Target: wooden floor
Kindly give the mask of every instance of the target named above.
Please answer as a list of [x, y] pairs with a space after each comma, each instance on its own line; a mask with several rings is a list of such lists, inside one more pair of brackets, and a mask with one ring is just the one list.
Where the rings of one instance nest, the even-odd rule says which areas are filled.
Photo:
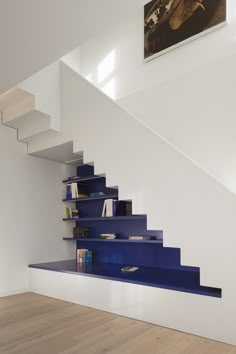
[[236, 354], [236, 347], [231, 346], [160, 327], [107, 313], [30, 293], [0, 298], [0, 353], [8, 354], [68, 354], [72, 353], [81, 354], [98, 354], [102, 353], [117, 354]]

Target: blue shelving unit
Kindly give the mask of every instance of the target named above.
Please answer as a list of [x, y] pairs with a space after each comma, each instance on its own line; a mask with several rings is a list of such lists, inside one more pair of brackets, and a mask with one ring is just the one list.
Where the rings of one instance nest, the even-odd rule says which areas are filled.
[[[36, 265], [30, 267], [77, 274], [139, 284], [147, 286], [157, 287], [166, 289], [216, 297], [221, 297], [222, 293], [221, 289], [209, 287], [204, 287], [200, 285], [200, 267], [182, 266], [180, 262], [181, 249], [177, 248], [163, 247], [163, 231], [159, 230], [147, 230], [147, 215], [122, 215], [110, 217], [101, 217], [104, 200], [109, 199], [118, 199], [118, 192], [117, 188], [108, 188], [106, 185], [106, 180], [104, 176], [94, 175], [94, 167], [89, 165], [78, 166], [77, 173], [78, 177], [71, 179], [64, 180], [63, 183], [78, 183], [78, 185], [86, 186], [89, 196], [91, 193], [104, 194], [92, 197], [86, 197], [75, 199], [64, 199], [63, 202], [75, 203], [75, 208], [79, 210], [79, 218], [62, 219], [67, 222], [73, 222], [76, 227], [89, 227], [91, 231], [91, 238], [73, 238], [73, 235], [69, 235], [63, 239], [69, 242], [74, 242], [76, 250], [81, 248], [91, 250], [93, 254], [93, 264], [77, 264], [76, 260], [48, 263]], [[125, 273], [120, 270], [126, 265], [136, 266], [140, 268], [132, 273]], [[132, 235], [139, 235], [150, 236], [151, 240], [129, 240], [128, 237]], [[100, 238], [101, 233], [109, 233], [116, 234], [117, 238], [113, 240]]]

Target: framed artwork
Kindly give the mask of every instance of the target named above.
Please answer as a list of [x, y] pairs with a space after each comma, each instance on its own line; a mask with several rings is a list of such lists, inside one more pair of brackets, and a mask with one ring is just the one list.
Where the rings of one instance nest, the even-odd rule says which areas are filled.
[[226, 23], [226, 0], [153, 0], [144, 5], [144, 59], [149, 60], [193, 39], [214, 29], [218, 28]]

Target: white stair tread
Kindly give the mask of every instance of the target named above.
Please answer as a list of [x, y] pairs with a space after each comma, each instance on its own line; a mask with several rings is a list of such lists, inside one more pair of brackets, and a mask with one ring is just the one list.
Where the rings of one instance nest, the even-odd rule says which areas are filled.
[[21, 102], [26, 100], [31, 97], [31, 98], [34, 97], [30, 94], [19, 88], [13, 88], [1, 94], [0, 95], [0, 109], [2, 112], [6, 110], [15, 105], [17, 105]]
[[58, 136], [60, 133], [58, 131], [51, 128], [50, 129], [46, 129], [44, 130], [27, 137], [21, 138], [19, 139], [18, 137], [18, 140], [29, 144], [33, 144], [38, 142], [46, 138], [52, 138]]

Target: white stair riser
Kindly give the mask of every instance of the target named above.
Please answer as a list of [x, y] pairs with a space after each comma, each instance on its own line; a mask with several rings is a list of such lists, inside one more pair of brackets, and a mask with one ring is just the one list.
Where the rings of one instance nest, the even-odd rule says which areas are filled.
[[2, 111], [2, 123], [9, 126], [15, 128], [19, 128], [14, 124], [18, 124], [17, 122], [20, 117], [23, 116], [28, 113], [32, 112], [35, 108], [35, 100], [33, 96], [29, 96], [27, 99], [13, 105], [6, 110]]

